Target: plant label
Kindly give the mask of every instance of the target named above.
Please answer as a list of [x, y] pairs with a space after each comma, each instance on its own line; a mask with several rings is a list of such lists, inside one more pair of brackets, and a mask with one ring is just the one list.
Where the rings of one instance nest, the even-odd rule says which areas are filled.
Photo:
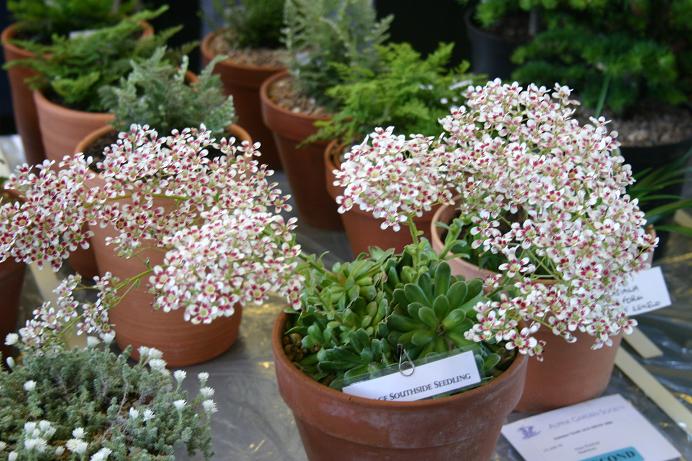
[[622, 288], [616, 293], [615, 298], [620, 302], [628, 316], [633, 316], [672, 305], [669, 293], [660, 267], [654, 267], [635, 274], [628, 284]]
[[470, 350], [462, 353], [424, 364], [418, 365], [403, 372], [398, 371], [384, 376], [351, 384], [343, 388], [343, 392], [355, 396], [386, 401], [413, 401], [427, 398], [464, 388], [479, 383], [481, 379], [474, 356]]
[[630, 403], [621, 396], [617, 394], [600, 398], [533, 416], [503, 426], [502, 433], [517, 450], [526, 461], [559, 460], [564, 461], [666, 461], [679, 458], [680, 454]]

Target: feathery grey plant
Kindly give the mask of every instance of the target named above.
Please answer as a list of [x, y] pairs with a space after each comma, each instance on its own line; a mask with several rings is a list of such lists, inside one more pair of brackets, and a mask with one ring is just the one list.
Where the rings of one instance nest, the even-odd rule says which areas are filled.
[[377, 46], [383, 44], [388, 37], [388, 29], [392, 19], [391, 15], [377, 22], [376, 12], [371, 0], [286, 0], [284, 12], [284, 42], [291, 58], [289, 68], [294, 78], [299, 92], [306, 96], [313, 98], [319, 103], [329, 108], [334, 106], [334, 102], [326, 93], [327, 89], [342, 82], [342, 75], [334, 64], [369, 69], [375, 69], [379, 60]]
[[71, 349], [60, 347], [29, 349], [20, 345], [18, 335], [9, 334], [5, 343], [21, 346], [23, 354], [19, 363], [6, 359], [11, 371], [0, 371], [0, 459], [38, 461], [60, 459], [101, 461], [106, 460], [173, 460], [175, 447], [185, 446], [190, 454], [201, 453], [208, 460], [212, 455], [209, 422], [217, 407], [212, 399], [214, 392], [207, 384], [208, 374], [200, 374], [200, 393], [191, 399], [181, 387], [186, 373], [178, 370], [171, 376], [159, 351], [151, 348], [140, 348], [140, 361], [134, 365], [128, 364], [129, 349], [118, 356], [109, 350], [108, 345], [114, 335], [105, 337], [106, 348], [98, 346], [99, 341], [91, 336], [87, 349]]

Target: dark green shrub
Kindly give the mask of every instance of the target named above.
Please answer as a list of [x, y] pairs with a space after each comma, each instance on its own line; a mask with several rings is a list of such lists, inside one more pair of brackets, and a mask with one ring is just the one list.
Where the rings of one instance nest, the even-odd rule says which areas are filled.
[[221, 23], [227, 43], [236, 48], [267, 48], [273, 49], [281, 47], [281, 33], [283, 25], [283, 18], [284, 0], [215, 0], [213, 4], [215, 16], [214, 21]]

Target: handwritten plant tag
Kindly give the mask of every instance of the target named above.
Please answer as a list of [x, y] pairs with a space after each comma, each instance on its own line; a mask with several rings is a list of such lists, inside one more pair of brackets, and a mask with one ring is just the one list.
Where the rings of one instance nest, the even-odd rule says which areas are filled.
[[343, 388], [343, 392], [355, 396], [386, 401], [415, 401], [458, 390], [479, 383], [481, 379], [474, 356], [471, 350], [421, 365], [417, 365], [414, 369], [408, 369], [405, 374], [398, 371], [394, 373], [376, 378], [351, 384]]
[[654, 267], [650, 269], [642, 271], [633, 276], [630, 282], [616, 293], [615, 298], [620, 302], [629, 317], [672, 305], [669, 293], [660, 267]]
[[572, 461], [666, 461], [679, 458], [681, 454], [626, 400], [618, 394], [600, 398], [533, 416], [503, 426], [502, 433], [517, 450], [526, 461], [543, 461], [547, 460]]

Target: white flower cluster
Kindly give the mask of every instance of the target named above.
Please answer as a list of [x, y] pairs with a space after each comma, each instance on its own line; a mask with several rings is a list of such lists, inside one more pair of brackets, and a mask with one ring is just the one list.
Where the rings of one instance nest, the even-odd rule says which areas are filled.
[[[16, 190], [24, 200], [0, 206], [0, 262], [10, 257], [26, 263], [48, 264], [57, 269], [75, 248], [88, 246], [87, 224], [114, 227], [117, 235], [107, 240], [121, 257], [130, 258], [143, 248], [155, 247], [166, 253], [164, 264], [153, 269], [151, 290], [156, 296], [156, 307], [166, 311], [184, 309], [186, 318], [195, 323], [207, 323], [220, 316], [232, 315], [236, 303], [262, 302], [270, 292], [282, 294], [296, 307], [302, 279], [295, 271], [300, 248], [293, 240], [294, 219], [285, 222], [280, 213], [290, 209], [287, 199], [269, 178], [273, 172], [257, 162], [259, 144], [243, 143], [237, 146], [227, 139], [214, 140], [205, 128], [174, 131], [168, 137], [159, 137], [155, 130], [133, 125], [129, 132], [120, 134], [117, 144], [105, 149], [103, 161], [98, 163], [99, 175], [90, 170], [91, 159], [80, 154], [65, 157], [56, 171], [52, 162], [44, 162], [37, 175], [29, 166], [22, 166], [8, 181], [6, 187]], [[71, 278], [60, 286], [57, 305], [46, 304], [36, 311], [36, 321], [30, 321], [24, 331], [31, 332], [31, 346], [41, 346], [40, 335], [44, 332], [57, 332], [63, 324], [76, 323], [78, 332], [98, 337], [107, 332], [107, 311], [129, 287], [124, 281], [118, 285], [109, 275], [96, 281], [101, 294], [96, 303], [80, 306], [70, 293], [77, 287], [78, 279]], [[212, 159], [207, 155], [212, 148], [225, 154]]]
[[[379, 148], [354, 147], [337, 176], [339, 185], [345, 186], [341, 213], [355, 204], [390, 223], [404, 221], [405, 217], [446, 201], [454, 193], [461, 220], [473, 237], [472, 248], [479, 253], [493, 253], [503, 257], [498, 274], [485, 282], [490, 289], [512, 285], [515, 296], [477, 305], [478, 321], [468, 339], [507, 341], [507, 347], [540, 356], [543, 345], [532, 336], [541, 324], [572, 342], [576, 330], [595, 336], [595, 349], [611, 342], [611, 337], [636, 325], [619, 309], [612, 295], [629, 275], [646, 267], [648, 254], [658, 242], [644, 230], [645, 219], [636, 202], [626, 195], [626, 187], [633, 182], [630, 169], [618, 153], [617, 133], [610, 133], [603, 118], [581, 126], [573, 117], [575, 101], [569, 101], [570, 89], [557, 85], [553, 91], [531, 85], [527, 89], [495, 80], [483, 86], [468, 88], [466, 105], [452, 110], [450, 115], [440, 121], [444, 132], [438, 143], [417, 144], [415, 165], [402, 163], [411, 149], [400, 137], [379, 129], [375, 134]], [[393, 182], [402, 182], [416, 193], [401, 193], [404, 199], [394, 202], [390, 193], [402, 190]], [[370, 158], [376, 151], [382, 159]]]
[[421, 216], [426, 212], [431, 211], [433, 206], [442, 202], [451, 202], [452, 198], [451, 192], [444, 187], [444, 178], [439, 174], [444, 168], [443, 162], [444, 157], [439, 147], [433, 147], [433, 138], [416, 135], [408, 139], [404, 136], [393, 134], [393, 126], [386, 129], [378, 128], [359, 145], [354, 146], [346, 155], [340, 170], [334, 170], [335, 178], [334, 185], [345, 188], [343, 194], [337, 198], [340, 213], [344, 213], [357, 205], [361, 210], [373, 214], [374, 218], [382, 219], [381, 228], [386, 230], [389, 226], [398, 232], [401, 223], [413, 216]]

